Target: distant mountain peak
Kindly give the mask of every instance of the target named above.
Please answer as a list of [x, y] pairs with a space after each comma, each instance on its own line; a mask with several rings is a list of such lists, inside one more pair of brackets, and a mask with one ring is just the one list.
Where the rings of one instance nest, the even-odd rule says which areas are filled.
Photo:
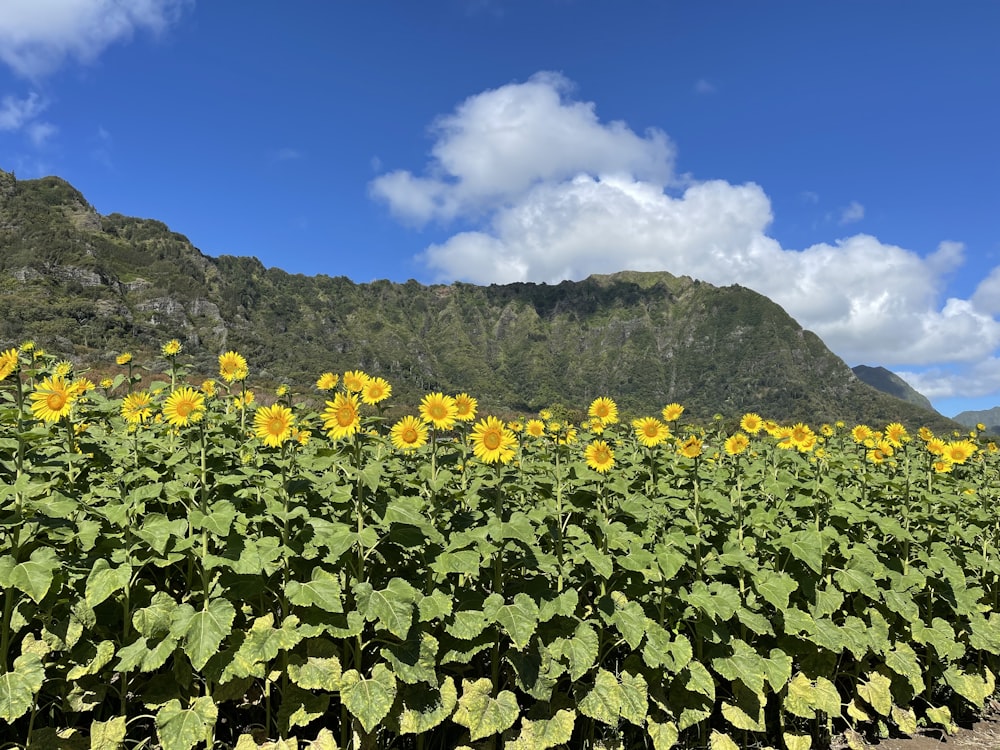
[[858, 365], [852, 368], [855, 375], [862, 381], [883, 392], [907, 402], [935, 412], [930, 400], [914, 389], [899, 376], [883, 367], [877, 366]]

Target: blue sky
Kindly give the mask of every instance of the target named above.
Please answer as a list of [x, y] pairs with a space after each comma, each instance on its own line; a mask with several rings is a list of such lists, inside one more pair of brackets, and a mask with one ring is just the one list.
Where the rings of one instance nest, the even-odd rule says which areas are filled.
[[4, 0], [0, 7], [0, 167], [25, 179], [54, 173], [72, 182], [99, 211], [161, 219], [209, 255], [249, 255], [293, 273], [432, 282], [555, 282], [625, 269], [665, 270], [722, 285], [740, 283], [772, 297], [850, 364], [884, 365], [903, 375], [945, 414], [1000, 405], [1000, 44], [1000, 4], [842, 0], [810, 3], [539, 0], [348, 1], [278, 4], [256, 0]]

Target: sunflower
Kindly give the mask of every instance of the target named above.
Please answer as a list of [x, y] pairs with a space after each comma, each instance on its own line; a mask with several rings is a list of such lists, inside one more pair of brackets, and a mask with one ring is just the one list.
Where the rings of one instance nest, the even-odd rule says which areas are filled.
[[233, 401], [234, 407], [237, 409], [243, 409], [250, 406], [255, 400], [255, 393], [251, 390], [247, 389], [241, 394], [236, 396]]
[[815, 446], [816, 440], [816, 435], [808, 425], [800, 422], [792, 426], [788, 431], [787, 438], [792, 445], [801, 452], [808, 452]]
[[69, 377], [73, 371], [73, 366], [71, 362], [63, 360], [56, 363], [53, 370], [55, 375], [65, 378]]
[[851, 429], [851, 435], [854, 442], [860, 444], [869, 439], [873, 436], [873, 432], [869, 426], [862, 424], [860, 424]]
[[588, 410], [588, 415], [593, 418], [600, 419], [603, 424], [613, 424], [618, 422], [618, 409], [616, 403], [611, 399], [607, 397], [597, 397], [591, 404]]
[[526, 423], [525, 430], [529, 435], [535, 438], [541, 438], [545, 433], [545, 423], [538, 419], [531, 419]]
[[126, 396], [123, 401], [121, 407], [121, 413], [126, 422], [133, 425], [141, 424], [151, 417], [152, 413], [151, 402], [151, 397], [149, 393], [145, 391], [137, 391]]
[[332, 401], [326, 401], [326, 407], [321, 416], [324, 421], [324, 427], [332, 439], [338, 439], [350, 436], [358, 432], [361, 426], [359, 398], [354, 394], [337, 393]]
[[109, 378], [103, 378], [100, 382], [100, 387], [105, 390], [110, 391], [114, 386], [114, 381]]
[[263, 406], [257, 409], [254, 416], [254, 423], [255, 435], [264, 441], [265, 445], [271, 447], [280, 447], [291, 435], [294, 420], [294, 416], [289, 408], [282, 405], [276, 404], [271, 406]]
[[726, 453], [732, 456], [738, 455], [744, 452], [749, 447], [749, 438], [744, 432], [737, 432], [725, 440], [724, 449]]
[[901, 423], [895, 422], [887, 425], [884, 431], [885, 439], [889, 441], [894, 447], [902, 447], [903, 443], [910, 440], [909, 434], [904, 426]]
[[211, 397], [216, 394], [216, 384], [214, 380], [210, 379], [206, 379], [200, 384], [199, 388], [204, 395]]
[[415, 416], [407, 415], [395, 423], [390, 431], [390, 438], [393, 446], [400, 450], [408, 451], [417, 449], [426, 444], [428, 437], [428, 431], [426, 425]]
[[495, 417], [489, 416], [475, 423], [470, 438], [474, 455], [485, 463], [498, 463], [507, 464], [514, 457], [517, 440], [514, 434], [505, 427], [503, 422]]
[[19, 365], [19, 354], [16, 349], [12, 348], [0, 353], [0, 380], [6, 379], [10, 374], [18, 369]]
[[539, 419], [546, 421], [551, 419], [553, 415], [551, 411], [547, 409], [544, 409], [539, 412]]
[[326, 391], [334, 389], [340, 381], [339, 375], [329, 372], [324, 372], [317, 380], [315, 385], [318, 390]]
[[664, 407], [661, 413], [665, 422], [672, 422], [678, 420], [684, 411], [684, 407], [677, 403], [671, 403]]
[[888, 456], [884, 451], [879, 448], [874, 448], [867, 451], [866, 456], [869, 461], [877, 465], [884, 463]]
[[457, 410], [454, 398], [438, 392], [426, 395], [422, 400], [419, 406], [420, 415], [424, 421], [430, 423], [437, 429], [448, 430], [454, 427], [456, 418]]
[[522, 421], [518, 420], [513, 420], [507, 423], [508, 429], [515, 433], [520, 433], [524, 431], [524, 425]]
[[678, 453], [683, 456], [689, 458], [696, 458], [702, 454], [703, 450], [703, 443], [698, 437], [691, 435], [678, 448]]
[[133, 355], [129, 352], [123, 352], [116, 357], [116, 363], [123, 366], [128, 364], [133, 360]]
[[361, 391], [361, 398], [362, 402], [368, 405], [375, 405], [387, 399], [391, 396], [392, 388], [390, 384], [384, 379], [380, 377], [371, 377], [366, 380]]
[[307, 429], [301, 429], [293, 427], [291, 431], [291, 438], [297, 442], [301, 446], [306, 446], [311, 438], [311, 431]]
[[456, 419], [462, 421], [474, 421], [478, 405], [478, 400], [463, 392], [455, 396], [456, 414]]
[[952, 463], [957, 464], [962, 464], [978, 450], [977, 446], [969, 440], [963, 440], [959, 441], [953, 441], [946, 444], [943, 456]]
[[575, 427], [568, 426], [563, 434], [556, 440], [559, 445], [571, 445], [575, 443], [577, 438], [577, 431]]
[[84, 377], [80, 377], [73, 381], [73, 385], [78, 395], [84, 394], [96, 388], [94, 382], [88, 378]]
[[584, 422], [582, 426], [596, 435], [602, 435], [605, 429], [605, 424], [600, 418], [591, 418]]
[[56, 375], [49, 378], [44, 379], [30, 396], [32, 412], [35, 418], [48, 422], [54, 422], [69, 414], [77, 394], [73, 385], [60, 376]]
[[587, 465], [592, 469], [603, 474], [610, 470], [614, 464], [614, 452], [604, 440], [595, 440], [588, 444], [584, 452]]
[[176, 339], [171, 339], [162, 346], [161, 349], [163, 356], [170, 357], [174, 357], [182, 351], [182, 344]]
[[348, 391], [353, 393], [360, 392], [364, 389], [365, 384], [370, 378], [366, 373], [360, 370], [346, 371], [343, 377], [343, 384]]
[[204, 414], [204, 395], [190, 387], [184, 386], [173, 391], [164, 404], [163, 409], [163, 415], [169, 424], [178, 427], [199, 421]]
[[34, 352], [36, 346], [34, 341], [30, 340], [26, 340], [21, 344], [19, 348], [21, 353], [30, 353]]
[[933, 463], [933, 468], [936, 473], [948, 473], [952, 471], [953, 465], [951, 461], [944, 460], [940, 460]]
[[280, 384], [275, 390], [275, 395], [279, 398], [285, 397], [289, 393], [290, 389], [287, 384]]
[[248, 376], [248, 368], [246, 360], [243, 356], [234, 351], [229, 351], [218, 356], [219, 373], [220, 377], [228, 383], [245, 380]]
[[633, 425], [638, 439], [641, 444], [647, 447], [654, 447], [660, 444], [670, 436], [670, 431], [666, 424], [655, 418], [651, 417], [645, 417], [633, 421]]

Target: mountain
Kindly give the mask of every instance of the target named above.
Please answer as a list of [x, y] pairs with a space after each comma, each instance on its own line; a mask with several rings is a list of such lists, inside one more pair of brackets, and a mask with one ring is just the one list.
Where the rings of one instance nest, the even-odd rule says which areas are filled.
[[994, 407], [987, 410], [976, 410], [964, 411], [954, 417], [955, 421], [967, 427], [975, 428], [977, 424], [982, 424], [986, 427], [986, 431], [1000, 436], [1000, 407]]
[[394, 403], [412, 406], [428, 391], [469, 392], [491, 411], [534, 411], [553, 404], [582, 409], [597, 395], [612, 395], [627, 414], [650, 414], [677, 400], [695, 420], [754, 411], [776, 420], [902, 422], [952, 430], [955, 424], [939, 415], [879, 392], [863, 382], [817, 338], [764, 296], [739, 286], [719, 287], [666, 273], [622, 273], [551, 285], [526, 283], [486, 286], [379, 282], [357, 284], [344, 277], [292, 275], [248, 257], [205, 257], [184, 237], [158, 221], [97, 213], [77, 190], [57, 177], [21, 181], [0, 170], [0, 345], [8, 347], [30, 337], [50, 352], [108, 371], [118, 351], [131, 350], [139, 361], [158, 361], [160, 343], [178, 337], [196, 373], [215, 375], [217, 354], [232, 348], [247, 356], [256, 383], [287, 382], [309, 392], [319, 373], [359, 368], [387, 378], [394, 387]]
[[873, 367], [865, 365], [858, 365], [851, 369], [858, 378], [872, 387], [927, 410], [934, 410], [931, 402], [897, 375], [882, 367]]

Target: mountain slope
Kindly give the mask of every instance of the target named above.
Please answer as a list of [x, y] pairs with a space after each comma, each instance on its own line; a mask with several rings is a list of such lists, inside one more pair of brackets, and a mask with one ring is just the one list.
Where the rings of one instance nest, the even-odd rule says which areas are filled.
[[987, 410], [977, 410], [963, 411], [954, 417], [955, 421], [967, 427], [975, 428], [977, 424], [983, 424], [988, 432], [995, 434], [1000, 435], [1000, 407], [994, 407]]
[[204, 375], [214, 374], [216, 354], [233, 348], [248, 356], [255, 378], [309, 386], [320, 372], [361, 368], [391, 380], [397, 402], [413, 404], [427, 391], [470, 392], [487, 408], [533, 411], [556, 403], [581, 408], [598, 395], [612, 395], [626, 411], [653, 413], [672, 400], [682, 402], [693, 417], [736, 416], [748, 410], [779, 420], [886, 422], [896, 420], [951, 429], [951, 421], [883, 394], [859, 381], [845, 364], [769, 299], [739, 286], [722, 288], [665, 273], [624, 273], [553, 285], [539, 284], [425, 286], [416, 282], [356, 284], [344, 277], [291, 275], [247, 257], [207, 257], [161, 222], [95, 213], [80, 193], [59, 178], [20, 181], [0, 171], [0, 342], [6, 347], [30, 336], [49, 350], [87, 362], [107, 363], [125, 348], [155, 359], [161, 341], [179, 337], [195, 367]]
[[860, 380], [881, 391], [907, 402], [928, 410], [934, 410], [930, 401], [924, 396], [914, 389], [899, 376], [883, 367], [873, 367], [865, 365], [858, 365], [851, 369]]

